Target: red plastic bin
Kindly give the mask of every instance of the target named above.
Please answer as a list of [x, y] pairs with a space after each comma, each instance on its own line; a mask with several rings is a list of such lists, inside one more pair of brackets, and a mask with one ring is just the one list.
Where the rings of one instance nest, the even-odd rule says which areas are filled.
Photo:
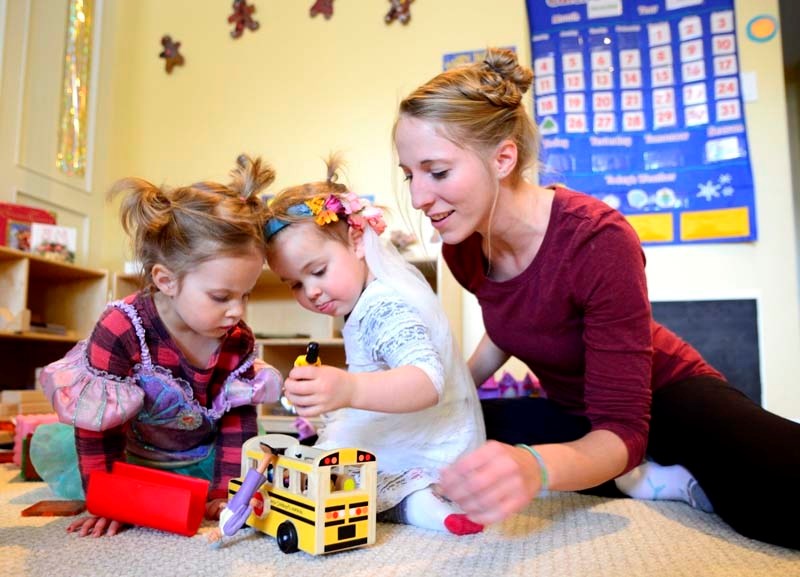
[[115, 462], [112, 472], [96, 471], [90, 475], [86, 501], [88, 511], [93, 515], [107, 518], [134, 525], [152, 528], [187, 536], [195, 535], [204, 516], [209, 481], [122, 462]]

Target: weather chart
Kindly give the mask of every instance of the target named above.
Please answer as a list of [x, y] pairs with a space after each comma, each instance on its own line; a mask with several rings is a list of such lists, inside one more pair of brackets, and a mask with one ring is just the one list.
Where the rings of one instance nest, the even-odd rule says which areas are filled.
[[749, 157], [738, 58], [733, 0], [526, 0], [531, 30], [534, 77], [534, 111], [542, 136], [542, 183], [559, 182], [602, 199], [625, 214], [645, 244], [670, 244], [703, 242], [750, 241], [757, 239], [753, 183]]

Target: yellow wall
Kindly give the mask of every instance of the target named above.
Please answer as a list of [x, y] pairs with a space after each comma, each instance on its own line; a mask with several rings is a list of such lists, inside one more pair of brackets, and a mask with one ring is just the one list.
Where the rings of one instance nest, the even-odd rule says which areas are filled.
[[[119, 270], [126, 255], [114, 208], [104, 206], [103, 193], [114, 179], [135, 174], [158, 183], [180, 184], [204, 178], [223, 179], [240, 151], [264, 155], [279, 172], [275, 188], [323, 176], [322, 158], [331, 150], [341, 150], [349, 161], [348, 182], [360, 193], [376, 195], [379, 201], [395, 207], [395, 194], [401, 189], [389, 137], [397, 102], [406, 93], [441, 70], [442, 54], [499, 45], [515, 45], [523, 61], [530, 61], [525, 3], [521, 0], [426, 0], [413, 3], [410, 25], [382, 21], [390, 3], [377, 0], [336, 0], [332, 20], [307, 15], [313, 0], [255, 1], [261, 28], [233, 41], [227, 21], [231, 2], [216, 0], [99, 0], [101, 35], [95, 92], [93, 166], [89, 180], [77, 181], [54, 174], [47, 151], [56, 139], [43, 123], [59, 97], [40, 87], [58, 85], [62, 64], [57, 49], [48, 48], [64, 30], [48, 20], [60, 17], [67, 0], [0, 0], [6, 25], [3, 32], [0, 95], [0, 200], [12, 200], [16, 190], [24, 190], [27, 202], [53, 205], [83, 223], [86, 246], [79, 254], [84, 264]], [[648, 248], [648, 282], [654, 299], [757, 297], [759, 302], [764, 399], [767, 409], [800, 420], [800, 336], [796, 255], [786, 111], [780, 39], [760, 45], [747, 40], [743, 30], [749, 18], [762, 12], [778, 16], [777, 0], [737, 0], [736, 4], [741, 70], [757, 74], [759, 98], [745, 105], [756, 191], [759, 237], [758, 243]], [[181, 42], [187, 65], [167, 75], [159, 54], [164, 33]], [[467, 353], [476, 342], [483, 328], [472, 301], [466, 298], [464, 341]], [[19, 130], [20, 112], [34, 134]]]
[[[410, 25], [384, 24], [388, 1], [336, 0], [332, 19], [309, 18], [310, 1], [256, 2], [260, 29], [233, 40], [229, 35], [230, 2], [211, 0], [140, 0], [108, 3], [115, 11], [106, 17], [106, 57], [117, 63], [111, 68], [115, 131], [110, 141], [109, 178], [135, 174], [158, 182], [183, 183], [203, 178], [224, 179], [240, 151], [264, 155], [277, 169], [276, 187], [324, 178], [325, 166], [321, 159], [334, 149], [344, 152], [347, 180], [358, 193], [371, 194], [392, 208], [397, 205], [395, 193], [400, 187], [390, 136], [397, 103], [405, 94], [441, 70], [443, 54], [498, 45], [515, 45], [526, 62], [530, 59], [524, 1], [496, 0], [490, 10], [486, 2], [455, 0], [415, 2]], [[167, 75], [158, 56], [161, 36], [167, 33], [180, 42], [187, 63]], [[119, 231], [112, 211], [106, 220], [107, 262], [114, 262]]]

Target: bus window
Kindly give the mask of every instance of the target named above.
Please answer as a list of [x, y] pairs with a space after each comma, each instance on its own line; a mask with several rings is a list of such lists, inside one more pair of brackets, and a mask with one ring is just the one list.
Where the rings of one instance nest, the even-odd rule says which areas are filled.
[[307, 495], [308, 485], [308, 477], [306, 473], [293, 469], [283, 469], [283, 487], [293, 493]]
[[360, 467], [351, 465], [332, 467], [331, 480], [332, 492], [343, 491], [351, 491], [361, 487], [361, 482]]
[[290, 486], [290, 471], [283, 468], [278, 469], [281, 479], [281, 485], [287, 490]]

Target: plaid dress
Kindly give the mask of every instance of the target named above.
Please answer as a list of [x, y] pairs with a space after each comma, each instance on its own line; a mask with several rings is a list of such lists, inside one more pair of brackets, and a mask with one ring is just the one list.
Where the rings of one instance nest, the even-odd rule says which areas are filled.
[[[227, 410], [212, 426], [205, 422], [199, 430], [170, 432], [154, 443], [153, 438], [136, 419], [107, 430], [93, 431], [76, 427], [75, 436], [79, 467], [83, 483], [86, 488], [90, 472], [97, 470], [111, 470], [113, 462], [126, 459], [126, 453], [138, 456], [146, 450], [158, 455], [167, 467], [172, 450], [178, 461], [185, 462], [187, 452], [201, 444], [213, 446], [215, 458], [209, 498], [226, 498], [228, 481], [240, 473], [241, 445], [257, 433], [256, 413], [254, 405], [244, 405]], [[157, 369], [189, 384], [193, 397], [203, 407], [210, 409], [213, 401], [220, 393], [228, 376], [244, 362], [254, 349], [254, 337], [249, 327], [242, 321], [228, 332], [205, 368], [192, 366], [172, 338], [158, 315], [152, 296], [147, 293], [137, 293], [126, 298], [123, 302], [133, 307], [141, 320], [144, 337], [153, 364]], [[101, 316], [87, 344], [87, 358], [91, 367], [114, 378], [131, 377], [142, 363], [142, 351], [133, 320], [119, 308], [109, 307]], [[250, 366], [241, 376], [245, 379], [254, 378], [255, 370]], [[151, 423], [148, 427], [152, 430], [156, 426]]]

